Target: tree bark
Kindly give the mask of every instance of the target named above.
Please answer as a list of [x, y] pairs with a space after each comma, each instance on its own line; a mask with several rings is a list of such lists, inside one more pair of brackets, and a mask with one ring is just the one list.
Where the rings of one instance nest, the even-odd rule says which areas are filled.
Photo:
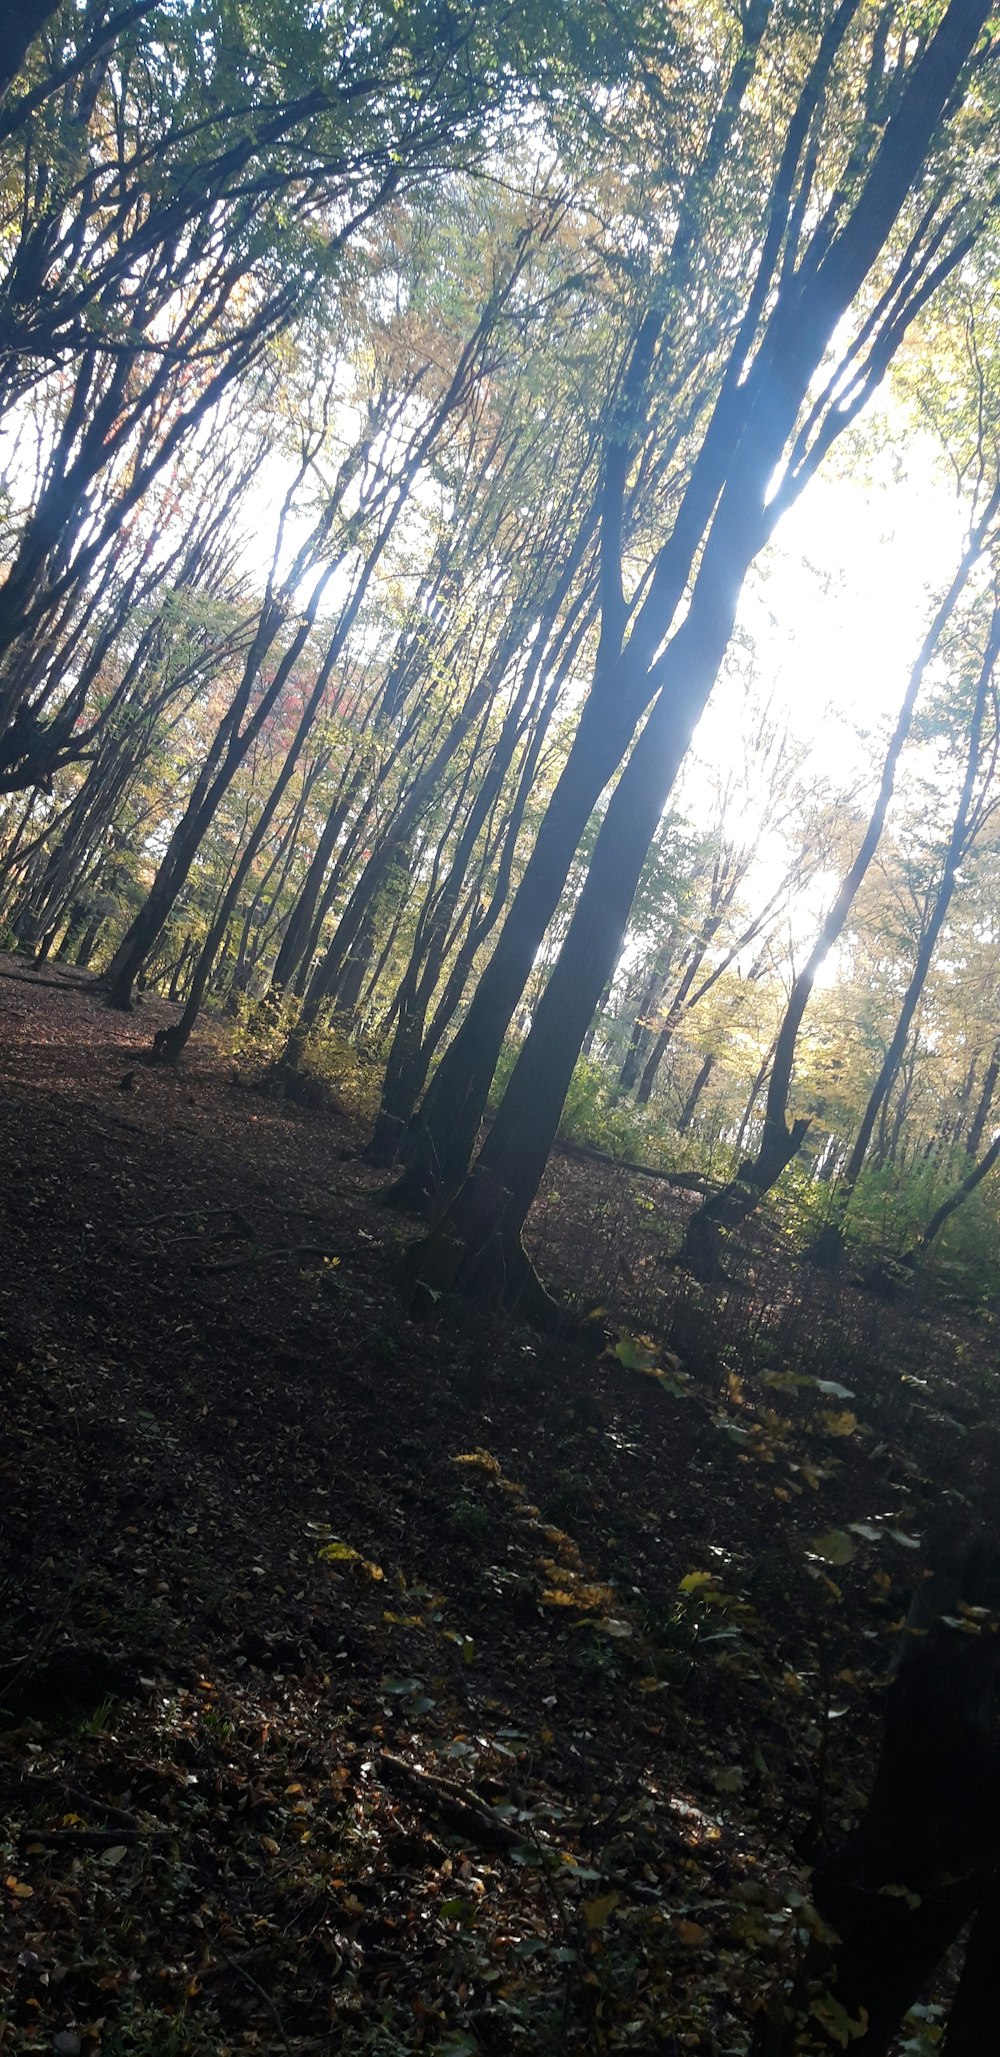
[[60, 0], [2, 0], [0, 7], [0, 101], [5, 97], [8, 89], [22, 68], [32, 43], [57, 10]]

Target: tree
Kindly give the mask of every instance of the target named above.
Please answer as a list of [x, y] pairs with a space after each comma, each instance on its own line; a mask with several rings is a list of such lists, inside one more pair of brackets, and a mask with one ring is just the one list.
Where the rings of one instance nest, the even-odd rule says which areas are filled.
[[408, 185], [482, 152], [491, 112], [575, 94], [583, 77], [615, 77], [639, 17], [599, 38], [591, 33], [587, 8], [497, 9], [432, 0], [408, 8], [253, 4], [203, 0], [196, 9], [138, 5], [116, 16], [114, 37], [93, 32], [92, 12], [64, 1], [51, 30], [31, 51], [29, 90], [0, 116], [0, 234], [7, 262], [0, 297], [0, 411], [41, 410], [39, 477], [22, 517], [0, 597], [0, 762], [27, 787], [67, 748], [73, 729], [50, 704], [41, 717], [34, 690], [38, 660], [58, 676], [61, 627], [100, 579], [123, 523], [233, 385], [307, 309], [336, 307], [342, 296], [346, 251]]
[[[928, 42], [897, 77], [889, 120], [875, 124], [859, 109], [852, 147], [850, 198], [830, 168], [827, 202], [811, 232], [802, 223], [817, 170], [822, 109], [838, 55], [847, 51], [856, 94], [863, 72], [848, 34], [856, 11], [846, 5], [826, 23], [784, 132], [779, 163], [758, 220], [760, 256], [738, 334], [669, 539], [647, 569], [641, 602], [630, 611], [623, 594], [619, 543], [623, 458], [626, 476], [631, 445], [612, 445], [606, 458], [602, 532], [602, 634], [594, 680], [569, 761], [508, 920], [509, 945], [496, 954], [428, 1095], [419, 1153], [400, 1185], [400, 1200], [424, 1194], [441, 1160], [454, 1187], [456, 1147], [466, 1156], [482, 1105], [482, 1078], [495, 1062], [496, 1027], [486, 1034], [482, 1009], [496, 1009], [502, 1029], [558, 893], [564, 848], [617, 763], [644, 708], [647, 719], [613, 793], [572, 923], [474, 1172], [459, 1192], [432, 1246], [414, 1260], [434, 1274], [512, 1292], [526, 1278], [520, 1230], [539, 1180], [577, 1053], [619, 947], [646, 850], [726, 650], [746, 569], [772, 529], [881, 376], [918, 309], [971, 245], [980, 208], [971, 193], [957, 210], [941, 189], [950, 131], [946, 111], [962, 104], [961, 81], [987, 15], [985, 6], [954, 1]], [[831, 341], [868, 281], [871, 297], [814, 398], [807, 399]], [[652, 309], [631, 363], [634, 374], [662, 329], [664, 312]], [[692, 573], [686, 614], [669, 629]], [[902, 219], [902, 248], [890, 256], [887, 245]]]
[[718, 1271], [721, 1231], [735, 1227], [759, 1204], [795, 1156], [809, 1127], [809, 1118], [802, 1115], [789, 1125], [788, 1110], [797, 1040], [818, 973], [841, 934], [874, 857], [882, 835], [904, 746], [910, 733], [922, 684], [972, 573], [988, 545], [1000, 500], [1000, 484], [996, 485], [978, 517], [956, 573], [931, 622], [910, 676], [897, 721], [884, 759], [878, 791], [863, 838], [822, 923], [814, 943], [793, 983], [774, 1049], [762, 1135], [755, 1157], [746, 1160], [721, 1192], [706, 1200], [690, 1219], [678, 1260], [699, 1277], [712, 1277]]
[[964, 774], [935, 889], [927, 907], [915, 959], [889, 1042], [867, 1101], [856, 1136], [837, 1188], [836, 1215], [824, 1226], [813, 1248], [818, 1262], [835, 1262], [843, 1243], [843, 1219], [867, 1155], [877, 1119], [897, 1076], [930, 966], [958, 881], [960, 867], [998, 802], [991, 790], [1000, 744], [1000, 723], [994, 671], [1000, 658], [1000, 604], [994, 599], [988, 622], [968, 722]]

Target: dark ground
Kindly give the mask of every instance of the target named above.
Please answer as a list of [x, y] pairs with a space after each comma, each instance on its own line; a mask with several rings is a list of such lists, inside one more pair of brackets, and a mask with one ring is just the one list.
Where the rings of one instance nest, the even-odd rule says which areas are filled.
[[413, 1319], [397, 1288], [398, 1253], [415, 1229], [373, 1204], [380, 1179], [343, 1153], [361, 1138], [347, 1117], [296, 1109], [252, 1089], [216, 1034], [200, 1039], [179, 1075], [136, 1062], [167, 1006], [116, 1016], [55, 973], [0, 959], [0, 1127], [6, 1170], [0, 1275], [0, 1892], [6, 1918], [0, 1950], [0, 2051], [219, 2057], [236, 2052], [395, 2053], [746, 2052], [753, 2007], [797, 1952], [810, 1853], [849, 1820], [870, 1770], [885, 1678], [928, 1509], [988, 1462], [996, 1351], [985, 1321], [919, 1313], [807, 1275], [772, 1231], [758, 1229], [737, 1285], [708, 1294], [680, 1285], [665, 1260], [691, 1200], [669, 1186], [568, 1157], [555, 1158], [531, 1240], [546, 1278], [605, 1311], [561, 1338], [443, 1301]]

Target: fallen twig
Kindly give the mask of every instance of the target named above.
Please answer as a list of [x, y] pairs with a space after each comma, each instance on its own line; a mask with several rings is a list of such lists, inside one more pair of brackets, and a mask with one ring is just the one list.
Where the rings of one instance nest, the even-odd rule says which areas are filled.
[[282, 1246], [271, 1248], [254, 1247], [238, 1256], [211, 1262], [192, 1261], [191, 1270], [201, 1274], [222, 1272], [236, 1269], [255, 1262], [279, 1261], [301, 1257], [329, 1258], [338, 1254], [322, 1246], [303, 1244], [292, 1246]]
[[[471, 1788], [461, 1786], [438, 1775], [419, 1770], [391, 1752], [381, 1751], [379, 1762], [389, 1782], [404, 1785], [434, 1806], [443, 1818], [462, 1833], [502, 1848], [524, 1848], [529, 1842], [536, 1848], [543, 1863], [555, 1854], [534, 1828], [523, 1824], [517, 1827], [501, 1819], [493, 1808]], [[662, 1897], [660, 1889], [638, 1883], [618, 1872], [601, 1872], [602, 1881], [634, 1899], [649, 1904], [659, 1904]]]
[[230, 1969], [247, 1983], [263, 2002], [271, 2017], [285, 2050], [291, 2054], [291, 2045], [281, 2017], [271, 1996], [245, 1965], [232, 1958], [224, 1951], [219, 1948], [219, 1955]]
[[20, 1845], [42, 1844], [54, 1847], [111, 1847], [130, 1842], [140, 1842], [152, 1845], [163, 1844], [174, 1839], [175, 1831], [130, 1828], [120, 1825], [106, 1829], [72, 1827], [54, 1830], [25, 1827], [18, 1831], [17, 1838]]
[[525, 1840], [524, 1834], [500, 1818], [492, 1807], [473, 1792], [439, 1776], [421, 1771], [393, 1753], [382, 1751], [379, 1762], [390, 1782], [402, 1783], [435, 1806], [444, 1819], [462, 1832], [504, 1848], [522, 1847]]
[[699, 1174], [671, 1169], [654, 1167], [634, 1160], [618, 1158], [596, 1148], [568, 1141], [558, 1140], [553, 1147], [553, 1153], [602, 1165], [609, 1168], [703, 1194], [712, 1194], [720, 1189], [719, 1181], [709, 1179]]

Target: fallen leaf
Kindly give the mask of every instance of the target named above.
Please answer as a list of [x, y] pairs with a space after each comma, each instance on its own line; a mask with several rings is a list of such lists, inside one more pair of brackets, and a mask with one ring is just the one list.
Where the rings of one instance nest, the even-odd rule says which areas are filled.
[[604, 1928], [620, 1902], [621, 1895], [617, 1891], [613, 1890], [583, 1903], [583, 1912], [585, 1924], [589, 1932], [595, 1932]]
[[676, 1923], [676, 1932], [680, 1940], [687, 1946], [695, 1947], [707, 1941], [709, 1933], [705, 1927], [695, 1921], [685, 1918], [679, 1918]]

